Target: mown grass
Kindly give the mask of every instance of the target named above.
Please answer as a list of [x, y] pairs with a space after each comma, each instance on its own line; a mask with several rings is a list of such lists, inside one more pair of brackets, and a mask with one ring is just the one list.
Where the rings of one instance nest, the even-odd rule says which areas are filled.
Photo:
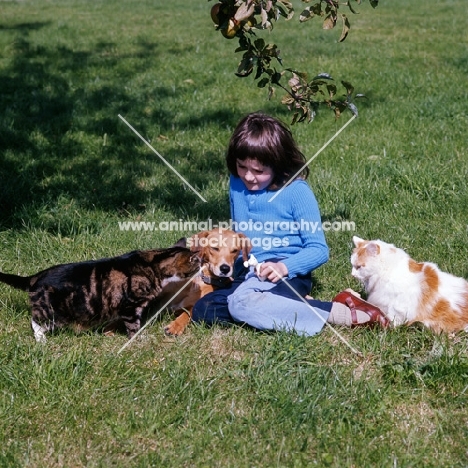
[[[309, 340], [292, 335], [256, 333], [247, 329], [191, 326], [184, 336], [173, 341], [162, 334], [166, 316], [147, 329], [141, 338], [118, 355], [127, 338], [66, 332], [53, 335], [45, 346], [35, 344], [30, 328], [27, 296], [0, 285], [0, 402], [1, 466], [301, 466], [466, 466], [468, 355], [465, 334], [438, 337], [419, 326], [388, 331], [337, 329], [344, 341], [329, 329]], [[228, 220], [227, 177], [223, 156], [230, 133], [241, 115], [260, 108], [287, 121], [291, 117], [275, 97], [269, 102], [250, 78], [239, 79], [233, 76], [239, 57], [234, 54], [235, 42], [222, 39], [212, 28], [208, 2], [44, 1], [3, 2], [0, 29], [0, 269], [27, 275], [52, 264], [112, 255], [134, 249], [166, 246], [190, 231], [122, 232], [117, 221]], [[359, 103], [360, 116], [312, 163], [310, 180], [326, 220], [351, 220], [357, 232], [327, 232], [331, 261], [317, 271], [313, 294], [326, 300], [346, 287], [360, 288], [350, 276], [349, 258], [352, 234], [389, 241], [407, 249], [414, 258], [436, 262], [445, 270], [467, 278], [467, 86], [468, 60], [465, 6], [461, 1], [428, 2], [382, 2], [375, 11], [363, 3], [360, 15], [351, 17], [352, 32], [344, 44], [337, 44], [338, 33], [321, 31], [317, 24], [278, 23], [269, 40], [279, 43], [286, 66], [349, 80], [367, 99]], [[313, 124], [293, 126], [293, 133], [306, 154], [312, 156], [351, 116], [336, 121], [324, 110]], [[208, 200], [204, 202], [188, 188], [117, 118], [120, 113]]]

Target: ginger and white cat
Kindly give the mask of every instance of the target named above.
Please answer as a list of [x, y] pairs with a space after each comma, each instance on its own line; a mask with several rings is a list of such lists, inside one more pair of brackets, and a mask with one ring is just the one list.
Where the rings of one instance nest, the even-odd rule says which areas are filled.
[[443, 272], [433, 263], [425, 262], [419, 263], [414, 260], [403, 250], [380, 240], [367, 241], [354, 236], [353, 241], [355, 245], [351, 258], [352, 268], [352, 275], [364, 285], [367, 295], [367, 300], [381, 309], [392, 321], [394, 326], [419, 322], [438, 333], [443, 332], [454, 332], [462, 330], [468, 331], [468, 283], [465, 279]]

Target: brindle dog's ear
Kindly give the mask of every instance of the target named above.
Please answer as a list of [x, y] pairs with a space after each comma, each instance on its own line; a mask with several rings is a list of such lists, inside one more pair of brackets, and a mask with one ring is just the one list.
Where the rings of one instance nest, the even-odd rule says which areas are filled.
[[180, 239], [172, 246], [175, 247], [181, 247], [186, 248], [187, 246], [187, 239], [184, 237]]

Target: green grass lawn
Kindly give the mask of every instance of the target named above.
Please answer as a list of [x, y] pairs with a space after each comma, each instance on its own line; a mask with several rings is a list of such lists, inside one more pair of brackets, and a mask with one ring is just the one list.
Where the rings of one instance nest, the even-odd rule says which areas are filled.
[[[386, 331], [337, 329], [343, 341], [330, 328], [313, 338], [255, 332], [240, 328], [208, 328], [192, 325], [180, 339], [165, 338], [162, 327], [170, 318], [162, 317], [119, 355], [127, 337], [65, 332], [52, 335], [44, 346], [35, 343], [31, 329], [27, 295], [0, 285], [0, 467], [80, 467], [138, 466], [237, 467], [415, 467], [468, 466], [468, 354], [466, 334], [439, 337], [419, 326]], [[212, 3], [201, 0], [163, 2], [26, 0], [1, 2], [0, 29], [0, 270], [27, 275], [54, 264], [114, 255], [138, 248], [164, 247], [191, 231], [120, 231], [118, 221], [224, 221], [229, 219], [224, 151], [234, 126], [245, 113], [261, 109], [288, 122], [292, 117], [280, 102], [280, 90], [270, 102], [251, 77], [240, 79], [234, 75], [241, 55], [234, 53], [238, 41], [227, 40], [214, 30], [209, 13]], [[350, 18], [352, 30], [346, 42], [338, 44], [339, 31], [322, 31], [318, 22], [278, 21], [272, 34], [258, 34], [279, 45], [285, 66], [316, 74], [322, 72], [349, 81], [368, 98], [359, 102], [359, 117], [311, 163], [310, 184], [318, 198], [324, 221], [353, 221], [356, 231], [327, 231], [331, 260], [316, 272], [314, 295], [327, 301], [345, 287], [360, 288], [350, 274], [351, 237], [380, 238], [405, 249], [418, 261], [427, 260], [456, 275], [468, 277], [468, 148], [468, 33], [465, 1], [441, 1], [383, 1], [374, 11], [365, 1]], [[324, 109], [312, 124], [297, 124], [291, 128], [304, 153], [310, 158], [352, 117], [348, 112], [338, 121]], [[199, 198], [122, 122], [119, 113], [207, 200]], [[296, 0], [297, 13], [304, 6]]]

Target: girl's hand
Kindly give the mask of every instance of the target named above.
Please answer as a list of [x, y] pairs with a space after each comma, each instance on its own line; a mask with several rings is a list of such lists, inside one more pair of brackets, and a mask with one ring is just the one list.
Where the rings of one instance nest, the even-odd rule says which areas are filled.
[[259, 275], [261, 279], [267, 279], [272, 282], [275, 283], [279, 281], [284, 277], [288, 277], [288, 269], [284, 263], [280, 262], [276, 263], [272, 262], [263, 262]]

